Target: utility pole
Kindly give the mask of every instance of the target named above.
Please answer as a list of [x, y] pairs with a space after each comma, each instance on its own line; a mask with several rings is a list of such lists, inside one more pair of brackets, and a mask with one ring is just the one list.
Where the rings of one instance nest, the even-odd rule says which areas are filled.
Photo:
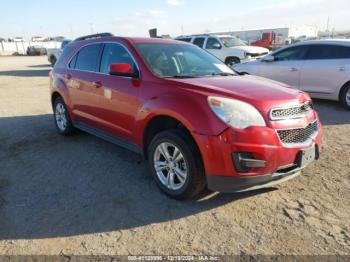
[[329, 24], [329, 19], [330, 21], [329, 15], [327, 19], [327, 23], [326, 32], [328, 33], [328, 37], [330, 37]]

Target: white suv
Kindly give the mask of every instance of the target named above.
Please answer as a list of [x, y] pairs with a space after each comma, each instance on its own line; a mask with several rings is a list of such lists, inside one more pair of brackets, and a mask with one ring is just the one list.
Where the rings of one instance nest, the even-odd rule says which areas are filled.
[[234, 64], [246, 62], [253, 61], [264, 56], [269, 53], [269, 50], [265, 48], [247, 45], [246, 43], [239, 39], [235, 37], [228, 35], [194, 35], [190, 36], [181, 36], [176, 38], [176, 40], [192, 43], [193, 44], [208, 51], [231, 67]]

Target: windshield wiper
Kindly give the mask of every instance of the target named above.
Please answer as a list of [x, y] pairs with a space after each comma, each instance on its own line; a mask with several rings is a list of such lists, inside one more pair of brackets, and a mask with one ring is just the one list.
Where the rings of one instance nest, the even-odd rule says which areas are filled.
[[236, 74], [232, 73], [228, 73], [222, 72], [220, 73], [212, 73], [211, 76], [236, 76]]
[[175, 78], [179, 79], [192, 78], [198, 78], [198, 76], [188, 75], [175, 75], [173, 76], [166, 76], [163, 78]]

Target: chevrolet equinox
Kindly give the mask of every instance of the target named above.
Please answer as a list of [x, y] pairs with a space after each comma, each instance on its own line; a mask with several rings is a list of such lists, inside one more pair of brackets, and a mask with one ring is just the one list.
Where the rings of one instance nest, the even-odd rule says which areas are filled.
[[141, 154], [148, 161], [155, 180], [161, 190], [170, 197], [177, 199], [190, 198], [202, 191], [206, 186], [213, 191], [228, 192], [239, 192], [272, 186], [297, 176], [303, 168], [319, 157], [322, 137], [322, 127], [309, 95], [280, 83], [258, 77], [238, 75], [217, 58], [194, 45], [174, 40], [103, 36], [98, 38], [84, 38], [71, 42], [64, 50], [50, 74], [50, 88], [55, 124], [59, 133], [66, 136], [79, 129]]

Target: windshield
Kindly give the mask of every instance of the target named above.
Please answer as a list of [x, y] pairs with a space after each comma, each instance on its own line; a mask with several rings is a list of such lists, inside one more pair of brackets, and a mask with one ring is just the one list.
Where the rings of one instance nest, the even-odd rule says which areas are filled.
[[247, 44], [241, 40], [237, 38], [233, 37], [221, 37], [220, 39], [225, 46], [228, 47], [243, 46], [247, 46]]
[[141, 43], [135, 45], [146, 63], [157, 76], [164, 77], [187, 78], [221, 75], [225, 76], [235, 74], [233, 70], [228, 67], [215, 57], [203, 50], [195, 46], [187, 44], [156, 43], [155, 43]]

